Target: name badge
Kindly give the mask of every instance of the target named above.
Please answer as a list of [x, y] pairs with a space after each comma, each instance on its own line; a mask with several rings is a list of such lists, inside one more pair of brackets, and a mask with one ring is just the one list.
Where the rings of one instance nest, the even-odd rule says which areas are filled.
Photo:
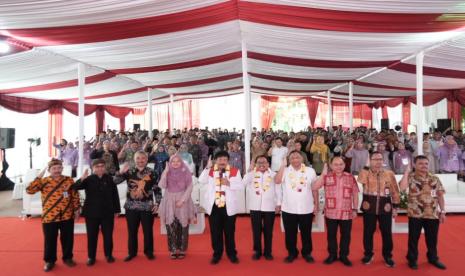
[[385, 188], [385, 195], [388, 196], [390, 195], [390, 189], [389, 188]]
[[436, 196], [437, 198], [437, 194], [436, 190], [431, 190], [431, 197], [435, 198]]
[[68, 191], [64, 191], [63, 193], [63, 197], [66, 198], [70, 197], [69, 196]]
[[454, 154], [452, 158], [453, 161], [457, 161], [458, 159], [457, 154]]

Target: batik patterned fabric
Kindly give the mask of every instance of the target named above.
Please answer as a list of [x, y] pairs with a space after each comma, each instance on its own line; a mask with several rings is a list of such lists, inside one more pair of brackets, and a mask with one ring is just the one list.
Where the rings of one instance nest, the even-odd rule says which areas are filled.
[[175, 219], [172, 224], [166, 225], [168, 242], [168, 247], [169, 251], [173, 253], [177, 250], [184, 252], [187, 250], [188, 246], [188, 236], [189, 226], [183, 227], [178, 219], [175, 218]]
[[413, 218], [434, 219], [439, 219], [438, 201], [438, 197], [446, 192], [441, 182], [438, 177], [430, 173], [424, 178], [414, 173], [410, 173], [408, 180], [409, 185], [408, 202], [408, 216]]
[[124, 208], [126, 209], [140, 211], [151, 211], [155, 205], [159, 206], [162, 196], [161, 190], [158, 186], [159, 177], [153, 169], [146, 167], [140, 171], [136, 168], [129, 169], [129, 171], [121, 175], [117, 173], [114, 178], [114, 182], [118, 184], [126, 180], [128, 186], [127, 199]]
[[363, 169], [358, 176], [358, 182], [363, 183], [363, 191], [362, 212], [373, 214], [384, 214], [391, 213], [393, 208], [397, 208], [400, 203], [400, 197], [399, 188], [393, 172], [389, 170], [382, 169], [378, 172], [374, 172], [370, 170]]
[[41, 196], [43, 209], [42, 214], [42, 222], [45, 223], [58, 222], [73, 219], [75, 211], [80, 208], [80, 204], [79, 193], [72, 189], [74, 182], [72, 178], [64, 176], [54, 179], [51, 177], [41, 178], [37, 178], [27, 187], [26, 192], [29, 194], [33, 194], [37, 192], [41, 192]]
[[353, 208], [357, 208], [357, 206], [353, 206], [353, 198], [358, 196], [359, 190], [357, 183], [355, 179], [351, 174], [344, 172], [341, 177], [337, 177], [334, 173], [330, 173], [324, 177], [325, 203], [325, 216], [330, 219], [343, 220], [347, 220], [352, 219]]

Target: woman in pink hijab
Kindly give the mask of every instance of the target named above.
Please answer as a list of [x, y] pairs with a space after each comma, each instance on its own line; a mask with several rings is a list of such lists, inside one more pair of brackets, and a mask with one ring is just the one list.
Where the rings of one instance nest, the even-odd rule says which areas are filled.
[[170, 255], [172, 259], [183, 259], [188, 246], [188, 231], [190, 222], [195, 222], [196, 215], [195, 208], [191, 197], [192, 189], [192, 174], [187, 166], [179, 155], [175, 154], [170, 158], [169, 163], [162, 174], [159, 185], [164, 191], [164, 195], [160, 207], [159, 214], [162, 223], [166, 225], [168, 243], [168, 247], [170, 251]]

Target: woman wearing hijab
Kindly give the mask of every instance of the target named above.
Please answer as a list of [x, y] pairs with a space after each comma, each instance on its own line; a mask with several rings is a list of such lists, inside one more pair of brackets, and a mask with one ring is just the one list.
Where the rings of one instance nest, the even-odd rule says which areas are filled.
[[403, 174], [410, 163], [411, 165], [412, 163], [412, 154], [410, 151], [406, 150], [404, 143], [399, 142], [397, 148], [398, 146], [398, 150], [394, 152], [393, 159], [394, 170], [396, 174]]
[[323, 169], [324, 164], [329, 160], [329, 152], [330, 152], [328, 147], [324, 142], [324, 137], [320, 135], [317, 135], [314, 142], [310, 148], [310, 152], [312, 155], [312, 166], [315, 170], [318, 176], [319, 175], [320, 175]]
[[436, 155], [439, 160], [439, 169], [441, 173], [457, 173], [463, 170], [462, 152], [458, 146], [453, 136], [449, 135], [445, 137], [445, 143], [436, 150]]
[[175, 146], [169, 145], [171, 146], [167, 146], [168, 148], [168, 152], [167, 150], [169, 157], [170, 157], [176, 154], [177, 152], [177, 150]]
[[185, 144], [181, 144], [181, 145], [178, 152], [179, 155], [185, 163], [191, 172], [192, 173], [194, 172], [195, 168], [195, 166], [192, 155], [188, 152], [188, 145], [184, 143]]
[[160, 144], [156, 147], [154, 147], [152, 152], [149, 157], [149, 163], [153, 163], [155, 164], [154, 169], [158, 175], [161, 175], [165, 168], [166, 163], [169, 159], [170, 157], [166, 151], [164, 146]]
[[191, 197], [192, 189], [192, 174], [180, 155], [177, 154], [172, 156], [161, 177], [159, 184], [160, 187], [165, 190], [164, 196], [162, 200], [159, 213], [161, 221], [166, 226], [168, 242], [168, 247], [170, 251], [170, 255], [172, 259], [183, 259], [188, 246], [188, 234], [189, 224], [192, 220], [194, 223], [196, 217], [194, 204]]

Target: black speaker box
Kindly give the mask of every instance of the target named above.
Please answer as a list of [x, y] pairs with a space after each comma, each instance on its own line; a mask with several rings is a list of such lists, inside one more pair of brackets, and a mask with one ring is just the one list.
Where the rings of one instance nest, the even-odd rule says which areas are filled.
[[437, 128], [440, 132], [444, 132], [444, 131], [452, 126], [452, 124], [451, 119], [437, 119]]
[[14, 148], [15, 144], [15, 129], [13, 128], [0, 128], [0, 148], [4, 149], [13, 148]]
[[390, 129], [389, 120], [390, 119], [381, 119], [381, 129], [389, 130]]

